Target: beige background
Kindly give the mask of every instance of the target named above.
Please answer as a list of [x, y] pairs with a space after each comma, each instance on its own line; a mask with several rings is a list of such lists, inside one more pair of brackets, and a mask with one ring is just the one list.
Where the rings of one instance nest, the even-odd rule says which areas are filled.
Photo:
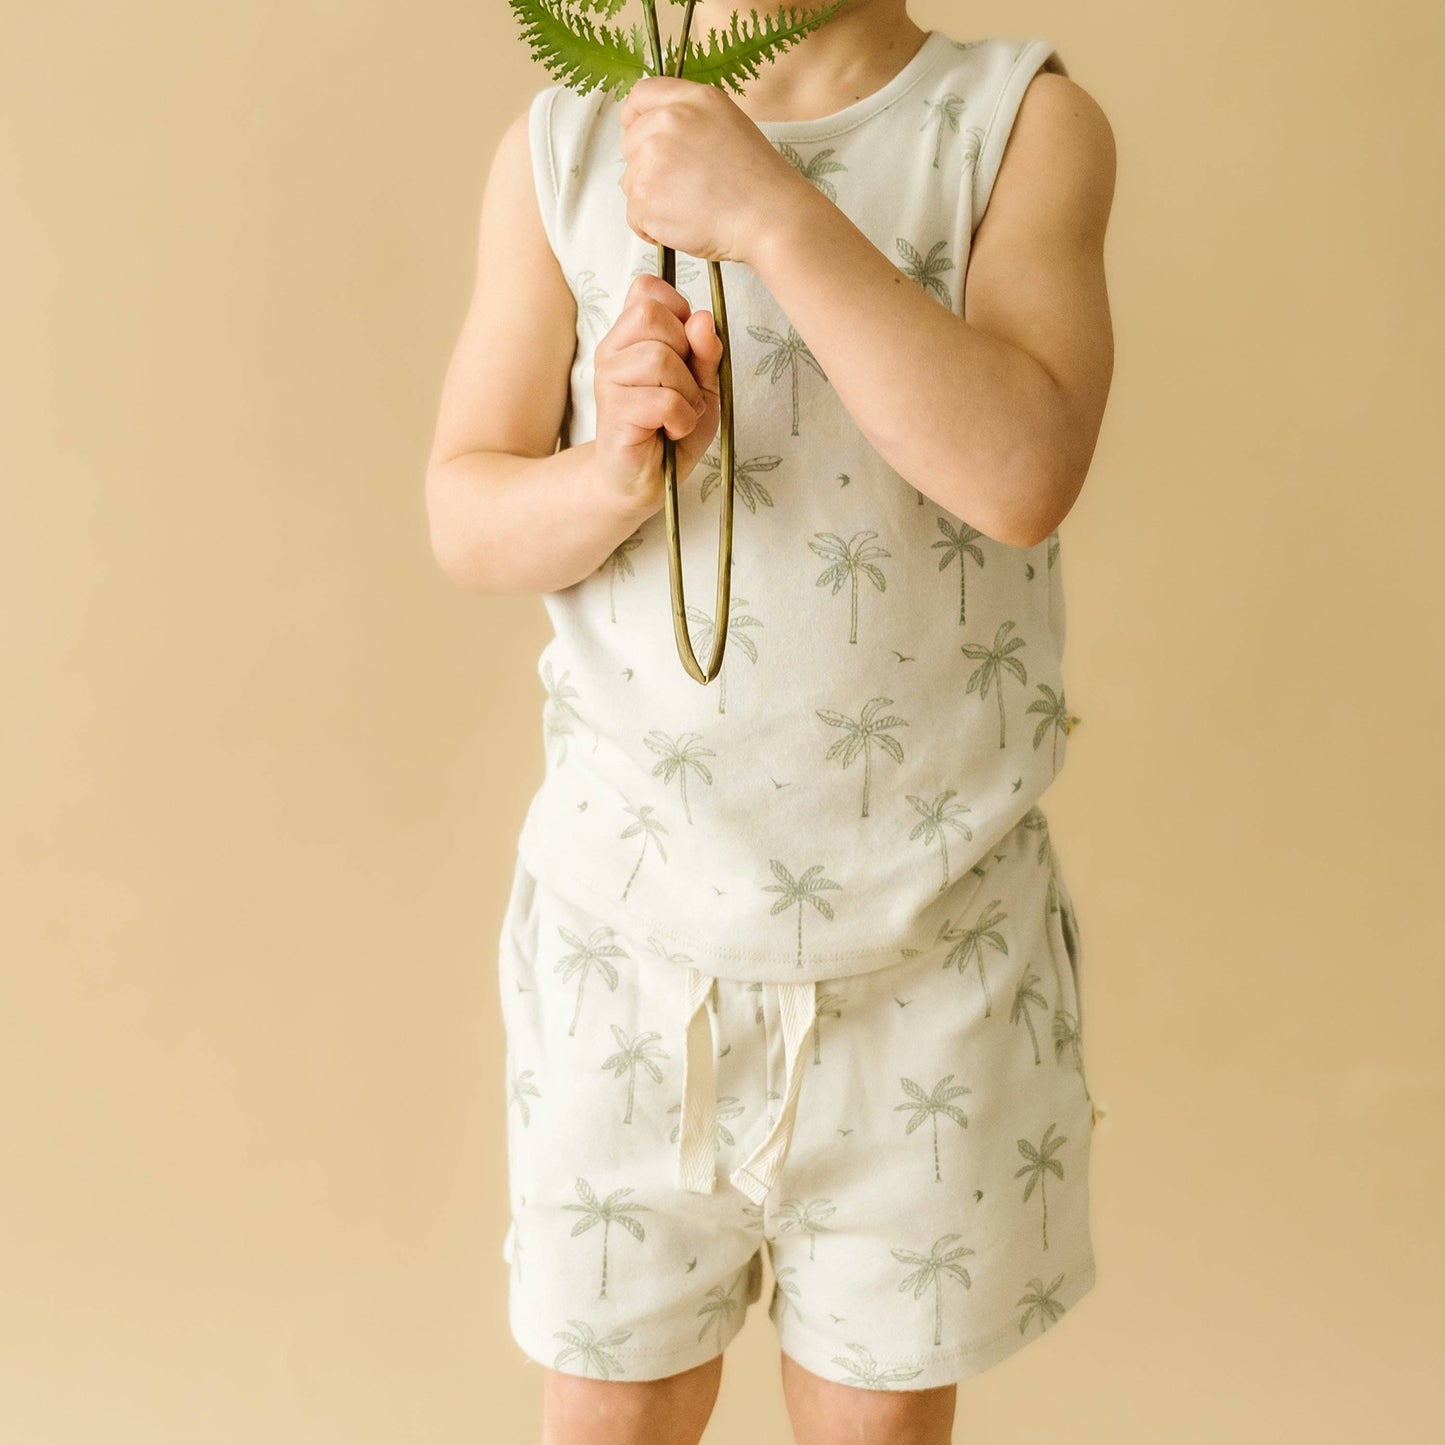
[[[6, 1445], [534, 1440], [539, 1376], [505, 1326], [503, 1084], [493, 950], [520, 821], [542, 766], [537, 654], [548, 633], [539, 599], [473, 597], [447, 585], [429, 555], [420, 484], [440, 379], [466, 301], [481, 188], [500, 129], [543, 84], [500, 2], [0, 0], [0, 228], [5, 296], [0, 404], [4, 656], [0, 1044], [0, 1440]], [[1113, 119], [1122, 162], [1108, 257], [1118, 337], [1115, 389], [1090, 482], [1065, 525], [1070, 703], [1085, 720], [1047, 804], [1085, 933], [1089, 1077], [1102, 1108], [1093, 1171], [1099, 1285], [1066, 1323], [960, 1392], [960, 1442], [1353, 1442], [1368, 1430], [1405, 1443], [1439, 1438], [1427, 1373], [1444, 1348], [1441, 1218], [1445, 928], [1426, 896], [1440, 869], [1442, 436], [1438, 426], [1442, 8], [1436, 2], [1094, 3], [915, 4], [912, 14], [957, 36], [1045, 34]], [[759, 1303], [730, 1353], [710, 1441], [787, 1441], [772, 1329]]]

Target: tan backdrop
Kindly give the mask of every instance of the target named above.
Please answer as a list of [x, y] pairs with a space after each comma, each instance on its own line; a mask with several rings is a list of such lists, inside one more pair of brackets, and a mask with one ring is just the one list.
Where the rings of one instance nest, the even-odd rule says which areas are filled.
[[[472, 597], [443, 580], [427, 546], [421, 480], [441, 374], [466, 302], [481, 187], [501, 128], [543, 84], [499, 0], [231, 0], [0, 1], [4, 708], [0, 1173], [0, 1439], [7, 1445], [535, 1440], [540, 1373], [509, 1339], [505, 1317], [504, 1093], [493, 950], [519, 825], [542, 766], [537, 654], [548, 633], [537, 597]], [[1439, 370], [1442, 116], [1436, 90], [1445, 16], [1436, 0], [935, 4], [912, 13], [959, 36], [1044, 34], [1112, 117], [1122, 159], [1108, 259], [1119, 343], [1114, 393], [1089, 485], [1067, 522], [1071, 764], [1046, 799], [1086, 937], [1089, 1077], [1101, 1105], [1093, 1176], [1099, 1285], [1069, 1321], [960, 1392], [959, 1441], [1274, 1442], [1438, 1439], [1427, 1373], [1445, 1348], [1441, 1223], [1445, 927], [1426, 899], [1442, 858]], [[772, 1328], [759, 1304], [731, 1349], [710, 1441], [787, 1441]]]

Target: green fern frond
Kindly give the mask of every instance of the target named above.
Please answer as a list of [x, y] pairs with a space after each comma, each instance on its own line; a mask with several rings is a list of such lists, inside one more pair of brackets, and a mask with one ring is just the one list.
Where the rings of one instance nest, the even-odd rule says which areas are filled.
[[[619, 27], [594, 23], [563, 0], [507, 0], [535, 60], [543, 64], [554, 79], [583, 95], [598, 88], [624, 96], [638, 79], [649, 73], [647, 62], [648, 52], [641, 27], [634, 24], [626, 35]], [[594, 8], [605, 14], [615, 13], [621, 3], [608, 10], [604, 9], [612, 0], [594, 0]]]
[[[760, 17], [756, 10], [749, 11], [750, 19], [744, 21], [736, 10], [723, 34], [710, 28], [706, 45], [690, 39], [682, 73], [685, 79], [730, 88], [743, 95], [743, 78], [757, 76], [760, 65], [769, 61], [832, 17], [842, 6], [842, 0], [807, 13], [784, 6]], [[670, 40], [665, 47], [665, 72], [673, 73], [678, 47]]]
[[[634, 23], [626, 32], [620, 26], [594, 22], [589, 15], [610, 19], [621, 11], [627, 0], [507, 0], [533, 56], [557, 80], [583, 95], [598, 87], [623, 99], [637, 80], [653, 73], [651, 44], [643, 26]], [[682, 75], [687, 79], [744, 93], [743, 80], [757, 75], [760, 67], [831, 18], [842, 6], [842, 0], [808, 13], [786, 6], [761, 16], [753, 9], [746, 20], [736, 10], [722, 33], [711, 28], [706, 44], [689, 37]], [[678, 43], [669, 37], [663, 41], [663, 74], [675, 73]], [[674, 5], [685, 5], [688, 0], [669, 0]]]

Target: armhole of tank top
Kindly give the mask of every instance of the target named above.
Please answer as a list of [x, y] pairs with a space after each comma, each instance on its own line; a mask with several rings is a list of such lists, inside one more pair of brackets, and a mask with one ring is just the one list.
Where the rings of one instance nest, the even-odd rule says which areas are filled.
[[536, 93], [531, 103], [529, 113], [529, 141], [536, 198], [544, 229], [550, 246], [561, 265], [561, 253], [557, 228], [559, 192], [552, 136], [552, 119], [554, 106], [560, 87], [552, 86]]
[[1053, 43], [1044, 38], [1020, 42], [1018, 50], [998, 90], [993, 111], [986, 125], [975, 166], [972, 187], [972, 232], [976, 234], [987, 207], [1007, 143], [1028, 85], [1040, 70], [1047, 70], [1067, 76], [1068, 72]]

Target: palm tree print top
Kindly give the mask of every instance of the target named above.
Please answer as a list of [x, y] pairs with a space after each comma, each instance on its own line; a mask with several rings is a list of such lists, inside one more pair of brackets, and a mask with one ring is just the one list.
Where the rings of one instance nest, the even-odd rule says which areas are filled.
[[[705, 687], [683, 672], [673, 640], [664, 512], [651, 516], [586, 579], [542, 598], [555, 631], [539, 658], [545, 775], [530, 804], [518, 846], [533, 875], [607, 924], [657, 940], [659, 953], [727, 977], [797, 983], [870, 971], [949, 932], [982, 886], [991, 847], [1030, 810], [1063, 766], [1074, 715], [1061, 676], [1065, 623], [1059, 534], [1026, 548], [996, 541], [907, 482], [866, 442], [798, 329], [748, 266], [724, 261], [735, 398], [733, 609], [721, 674]], [[864, 232], [899, 271], [934, 301], [960, 314], [968, 256], [1026, 86], [1041, 68], [1068, 73], [1047, 40], [956, 40], [937, 29], [887, 85], [826, 118], [757, 124], [779, 154]], [[638, 273], [655, 271], [655, 251], [626, 225], [617, 100], [553, 84], [535, 95], [529, 115], [533, 171], [546, 233], [577, 300], [577, 341], [561, 444], [577, 445], [596, 436], [592, 357]], [[720, 620], [711, 615], [722, 485], [718, 444], [679, 487], [679, 520], [693, 649], [704, 657]], [[707, 267], [679, 254], [676, 285], [694, 308], [712, 310]]]

